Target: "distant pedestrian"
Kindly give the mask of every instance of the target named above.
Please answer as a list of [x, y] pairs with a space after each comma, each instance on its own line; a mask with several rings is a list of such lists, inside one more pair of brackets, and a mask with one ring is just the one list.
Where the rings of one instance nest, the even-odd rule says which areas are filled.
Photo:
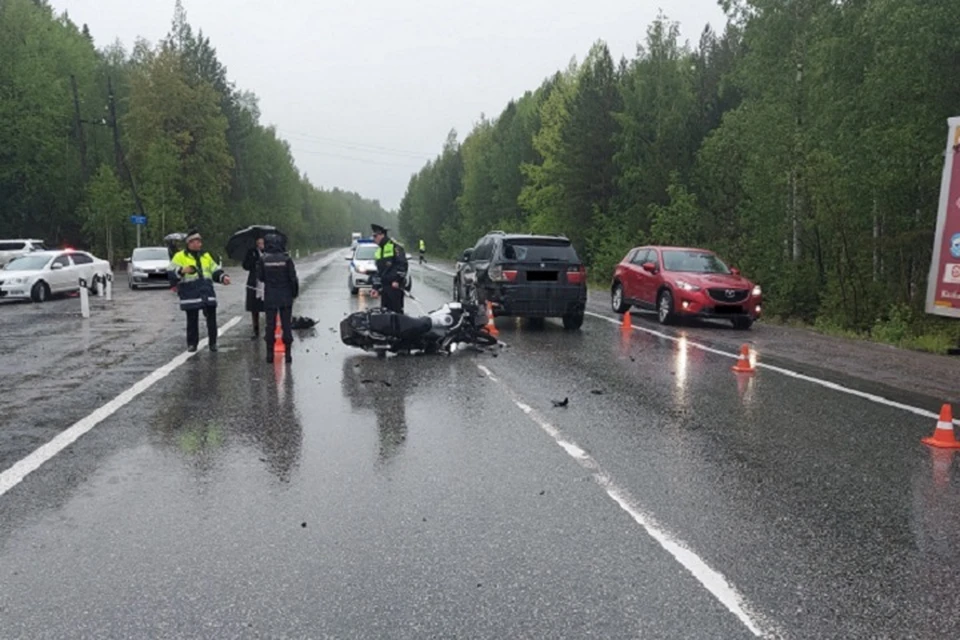
[[261, 282], [258, 277], [258, 265], [264, 252], [265, 242], [264, 237], [258, 237], [254, 247], [249, 250], [243, 261], [242, 266], [248, 273], [246, 284], [245, 310], [251, 313], [252, 323], [252, 340], [256, 340], [259, 336], [260, 320], [260, 313], [264, 312], [263, 299], [263, 290]]
[[422, 264], [425, 262], [425, 243], [422, 237], [419, 241], [419, 263]]
[[191, 231], [186, 238], [186, 248], [176, 253], [172, 258], [168, 271], [177, 282], [177, 290], [180, 301], [180, 308], [186, 312], [187, 320], [187, 339], [188, 351], [196, 352], [199, 341], [199, 312], [203, 311], [208, 331], [209, 349], [214, 352], [218, 350], [217, 343], [218, 330], [216, 315], [217, 301], [214, 283], [230, 285], [230, 279], [210, 253], [202, 249], [202, 237], [198, 231]]
[[285, 346], [285, 362], [292, 362], [291, 348], [293, 343], [291, 322], [293, 301], [299, 296], [299, 281], [294, 262], [285, 249], [283, 237], [277, 234], [268, 234], [265, 238], [265, 249], [258, 265], [258, 278], [263, 283], [264, 291], [263, 305], [266, 316], [266, 325], [265, 340], [267, 347], [266, 361], [271, 364], [274, 360], [273, 345], [277, 319], [279, 314], [282, 330], [282, 340]]

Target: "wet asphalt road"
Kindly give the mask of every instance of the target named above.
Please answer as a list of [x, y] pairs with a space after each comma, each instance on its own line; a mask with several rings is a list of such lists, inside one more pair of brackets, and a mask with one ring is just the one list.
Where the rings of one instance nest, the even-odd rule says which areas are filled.
[[[347, 293], [344, 262], [335, 261], [311, 280], [294, 312], [319, 319], [316, 329], [298, 334], [292, 366], [263, 363], [264, 344], [249, 340], [247, 318], [223, 335], [219, 354], [202, 351], [0, 497], [0, 638], [209, 637], [354, 638], [470, 637], [483, 638], [749, 638], [751, 625], [770, 638], [951, 638], [960, 626], [960, 480], [954, 453], [936, 454], [918, 443], [934, 427], [929, 419], [762, 370], [749, 379], [731, 374], [729, 360], [679, 342], [636, 332], [625, 336], [612, 324], [590, 316], [580, 333], [566, 333], [553, 320], [538, 328], [504, 318], [497, 322], [507, 347], [494, 354], [378, 359], [342, 345], [334, 328], [345, 313], [372, 302]], [[137, 298], [102, 312], [86, 324], [56, 307], [42, 320], [32, 305], [0, 308], [4, 394], [11, 407], [0, 425], [0, 471], [182, 351], [182, 318], [166, 292], [137, 292]], [[431, 309], [448, 299], [449, 278], [418, 268], [413, 292]], [[678, 563], [673, 541], [684, 545], [720, 577]], [[222, 296], [221, 324], [239, 314], [240, 286]], [[22, 343], [24, 336], [56, 328], [45, 348]], [[716, 597], [728, 585], [740, 618]], [[8, 333], [9, 319], [23, 317], [31, 324]], [[67, 355], [56, 351], [57, 339], [75, 346]], [[20, 381], [12, 372], [21, 366], [33, 377]], [[610, 497], [624, 495], [632, 514]]]

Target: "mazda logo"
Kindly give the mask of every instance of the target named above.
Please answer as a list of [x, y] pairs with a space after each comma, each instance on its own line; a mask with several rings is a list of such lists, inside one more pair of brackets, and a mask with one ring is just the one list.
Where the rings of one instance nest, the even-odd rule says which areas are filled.
[[727, 289], [725, 292], [726, 297], [729, 298], [733, 298], [735, 297], [737, 292], [735, 290], [731, 289]]

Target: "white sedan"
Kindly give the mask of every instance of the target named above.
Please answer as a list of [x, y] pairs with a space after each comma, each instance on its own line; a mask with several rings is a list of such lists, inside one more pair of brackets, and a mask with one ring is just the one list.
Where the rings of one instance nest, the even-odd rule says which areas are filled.
[[112, 271], [108, 262], [83, 251], [68, 250], [40, 251], [16, 258], [5, 265], [0, 271], [0, 299], [28, 298], [36, 302], [45, 302], [51, 295], [79, 291], [81, 278], [89, 289], [94, 290], [97, 281], [105, 282], [108, 275], [112, 276]]

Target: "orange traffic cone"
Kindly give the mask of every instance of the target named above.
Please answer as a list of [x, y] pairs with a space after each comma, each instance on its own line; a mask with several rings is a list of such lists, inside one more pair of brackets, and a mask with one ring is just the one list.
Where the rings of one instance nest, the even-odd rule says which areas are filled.
[[499, 337], [499, 332], [494, 322], [494, 315], [492, 303], [488, 301], [486, 304], [487, 318], [487, 322], [485, 326], [485, 329], [487, 333], [494, 337]]
[[629, 309], [623, 313], [621, 326], [621, 330], [628, 331], [632, 330], [632, 324], [631, 315]]
[[285, 353], [286, 349], [285, 345], [282, 339], [282, 329], [280, 317], [278, 312], [277, 317], [275, 333], [275, 340], [273, 349], [275, 353]]
[[952, 411], [951, 405], [943, 404], [934, 434], [930, 437], [920, 440], [924, 444], [940, 448], [953, 449], [960, 449], [960, 441], [957, 440], [954, 434]]
[[739, 357], [737, 363], [732, 368], [733, 371], [739, 373], [754, 373], [755, 370], [750, 361], [750, 349], [747, 344], [743, 344], [741, 348]]

